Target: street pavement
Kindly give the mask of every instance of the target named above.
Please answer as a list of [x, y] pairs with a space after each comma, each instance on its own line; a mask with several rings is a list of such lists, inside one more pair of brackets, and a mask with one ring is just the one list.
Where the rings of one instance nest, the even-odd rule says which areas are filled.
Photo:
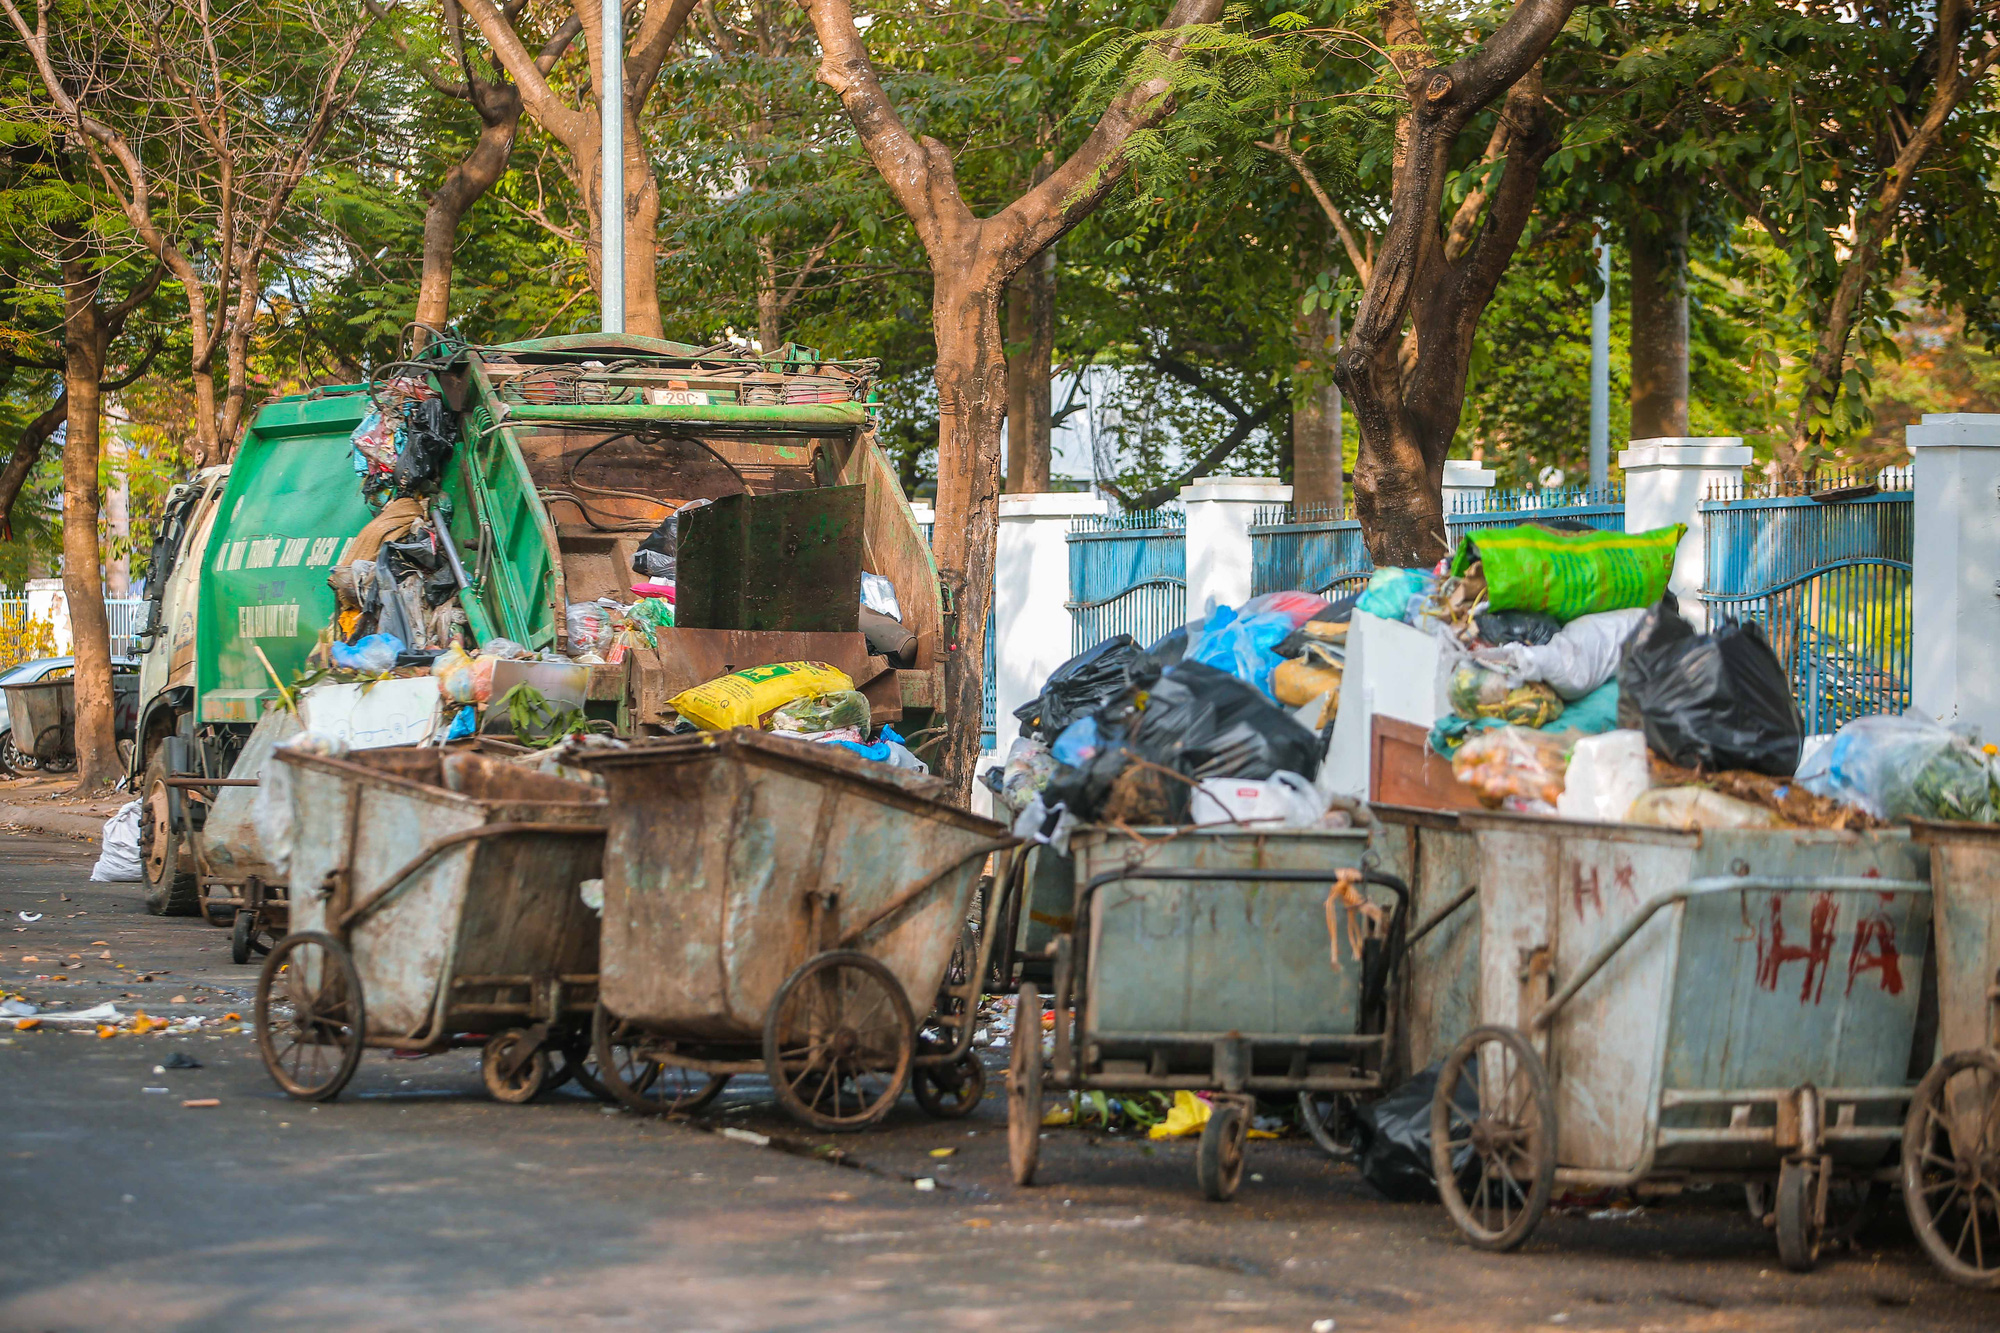
[[[740, 1080], [699, 1120], [669, 1123], [611, 1111], [568, 1089], [522, 1107], [488, 1100], [471, 1050], [407, 1061], [371, 1051], [340, 1101], [318, 1107], [287, 1100], [266, 1077], [248, 1027], [256, 968], [230, 963], [227, 933], [196, 920], [147, 917], [136, 885], [88, 884], [93, 847], [55, 837], [0, 830], [0, 987], [36, 1003], [211, 1020], [195, 1033], [0, 1030], [0, 1331], [317, 1329], [1035, 1329], [1280, 1330], [1339, 1329], [1990, 1330], [2000, 1325], [2000, 1296], [1952, 1289], [1924, 1262], [1893, 1198], [1853, 1252], [1831, 1255], [1813, 1275], [1790, 1274], [1731, 1190], [1694, 1194], [1596, 1220], [1585, 1207], [1548, 1219], [1522, 1253], [1490, 1256], [1467, 1248], [1438, 1206], [1384, 1203], [1355, 1173], [1298, 1137], [1250, 1144], [1246, 1181], [1232, 1204], [1206, 1203], [1195, 1188], [1192, 1144], [1051, 1129], [1035, 1189], [1007, 1183], [1002, 1063], [995, 1055], [987, 1102], [968, 1121], [932, 1122], [907, 1098], [881, 1129], [836, 1141], [808, 1136], [775, 1110], [757, 1080]], [[198, 1060], [200, 1069], [164, 1069], [174, 1051]]]

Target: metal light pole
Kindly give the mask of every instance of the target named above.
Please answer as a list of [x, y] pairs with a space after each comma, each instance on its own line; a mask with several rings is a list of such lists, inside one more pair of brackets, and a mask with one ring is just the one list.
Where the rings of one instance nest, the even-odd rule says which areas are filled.
[[1609, 383], [1610, 281], [1611, 251], [1604, 232], [1599, 230], [1597, 246], [1602, 290], [1592, 307], [1591, 354], [1591, 408], [1589, 446], [1589, 485], [1594, 490], [1603, 490], [1609, 486]]
[[623, 139], [624, 95], [622, 72], [623, 45], [621, 0], [601, 0], [601, 46], [600, 61], [603, 71], [600, 105], [601, 170], [600, 239], [602, 281], [601, 306], [601, 330], [605, 333], [623, 333], [625, 328], [624, 184]]

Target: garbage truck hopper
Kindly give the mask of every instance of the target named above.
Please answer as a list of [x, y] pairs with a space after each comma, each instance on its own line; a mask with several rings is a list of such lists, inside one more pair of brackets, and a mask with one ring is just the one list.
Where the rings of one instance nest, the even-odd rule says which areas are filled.
[[[633, 558], [677, 512], [676, 624], [614, 665], [594, 670], [591, 695], [601, 713], [615, 704], [623, 732], [653, 731], [673, 725], [672, 697], [719, 674], [773, 662], [819, 660], [841, 668], [870, 700], [874, 722], [899, 721], [907, 732], [932, 724], [949, 632], [936, 568], [892, 465], [877, 443], [866, 401], [873, 362], [831, 362], [797, 346], [761, 358], [729, 346], [708, 348], [625, 335], [585, 335], [447, 352], [432, 377], [459, 418], [461, 443], [438, 477], [464, 582], [459, 598], [476, 641], [502, 636], [538, 650], [582, 651], [567, 635], [566, 608], [605, 597], [631, 604], [650, 580]], [[893, 584], [900, 630], [873, 620], [874, 651], [862, 629], [860, 580], [865, 571]]]

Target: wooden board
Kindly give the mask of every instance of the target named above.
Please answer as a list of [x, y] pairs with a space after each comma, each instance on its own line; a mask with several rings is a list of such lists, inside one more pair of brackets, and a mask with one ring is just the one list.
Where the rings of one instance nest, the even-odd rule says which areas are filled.
[[1454, 778], [1449, 761], [1429, 749], [1427, 727], [1377, 714], [1370, 719], [1370, 801], [1422, 809], [1453, 810], [1482, 808], [1474, 790]]

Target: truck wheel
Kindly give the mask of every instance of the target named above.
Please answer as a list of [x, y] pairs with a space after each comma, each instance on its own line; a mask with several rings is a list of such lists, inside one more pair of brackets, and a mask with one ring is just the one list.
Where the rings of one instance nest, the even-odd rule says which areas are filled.
[[164, 784], [168, 775], [165, 762], [166, 746], [160, 745], [150, 759], [142, 783], [140, 846], [147, 910], [154, 915], [193, 915], [200, 911], [198, 878], [182, 870], [183, 852], [181, 840], [169, 822], [169, 788]]

